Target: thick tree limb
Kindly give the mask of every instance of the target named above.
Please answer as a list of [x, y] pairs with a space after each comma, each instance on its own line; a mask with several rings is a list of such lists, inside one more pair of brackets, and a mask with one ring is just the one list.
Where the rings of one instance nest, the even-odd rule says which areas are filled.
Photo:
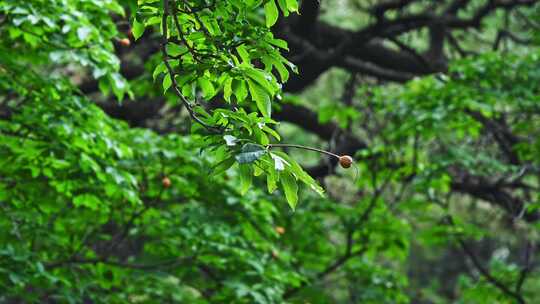
[[348, 71], [365, 75], [368, 75], [381, 80], [385, 80], [397, 82], [405, 82], [410, 80], [415, 76], [409, 73], [390, 70], [385, 69], [377, 66], [372, 63], [368, 62], [364, 62], [352, 57], [346, 56], [342, 62], [338, 63], [338, 66], [345, 68]]
[[492, 204], [500, 207], [513, 217], [518, 218], [522, 217], [525, 220], [529, 222], [535, 222], [540, 220], [540, 213], [532, 211], [527, 211], [525, 204], [522, 200], [514, 196], [505, 189], [504, 189], [502, 185], [498, 185], [489, 181], [485, 178], [471, 175], [462, 170], [457, 175], [453, 173], [453, 180], [451, 183], [451, 189], [453, 191], [469, 195], [483, 200]]
[[[292, 91], [299, 91], [311, 84], [323, 73], [333, 66], [339, 66], [354, 72], [361, 72], [365, 75], [392, 81], [402, 81], [402, 77], [389, 73], [394, 70], [415, 75], [422, 75], [444, 70], [446, 66], [446, 62], [443, 51], [445, 38], [452, 29], [480, 28], [484, 19], [498, 9], [511, 10], [521, 6], [530, 6], [540, 1], [536, 0], [517, 0], [513, 1], [491, 0], [473, 12], [470, 18], [461, 18], [456, 16], [457, 12], [466, 8], [470, 1], [458, 0], [451, 3], [442, 14], [438, 15], [431, 12], [424, 12], [413, 15], [406, 15], [392, 20], [380, 19], [375, 23], [356, 31], [347, 30], [318, 21], [314, 22], [310, 28], [310, 34], [306, 36], [300, 34], [292, 39], [283, 33], [277, 33], [292, 42], [290, 59], [298, 66], [302, 76], [292, 77], [285, 89]], [[418, 30], [424, 28], [431, 28], [431, 43], [426, 58], [430, 64], [429, 68], [416, 56], [411, 55], [410, 51], [398, 51], [389, 49], [383, 46], [377, 39], [392, 39], [404, 33]], [[412, 1], [386, 1], [373, 8], [373, 12], [379, 14], [391, 9], [399, 9], [404, 7]], [[353, 64], [343, 65], [344, 58], [351, 58], [356, 62], [370, 63], [385, 69], [386, 74], [377, 69], [358, 68], [358, 64]], [[298, 54], [304, 54], [302, 58], [297, 58]], [[307, 2], [313, 4], [312, 0]]]
[[395, 0], [391, 1], [381, 1], [382, 3], [376, 5], [371, 8], [370, 10], [377, 19], [381, 19], [383, 18], [385, 13], [390, 10], [400, 10], [402, 9], [411, 3], [415, 1], [413, 0]]
[[300, 8], [300, 14], [297, 21], [295, 23], [294, 30], [297, 35], [304, 36], [308, 36], [315, 31], [314, 27], [316, 23], [319, 14], [320, 8], [320, 0], [302, 0]]

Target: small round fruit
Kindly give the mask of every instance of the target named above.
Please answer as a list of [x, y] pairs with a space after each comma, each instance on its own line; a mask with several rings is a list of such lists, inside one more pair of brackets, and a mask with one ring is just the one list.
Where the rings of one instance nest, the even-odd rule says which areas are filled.
[[164, 188], [169, 188], [171, 185], [171, 181], [168, 177], [164, 177], [162, 180], [162, 184]]
[[281, 235], [285, 233], [285, 228], [280, 226], [276, 226], [278, 227], [275, 227], [275, 231], [279, 234]]
[[119, 42], [121, 45], [126, 47], [130, 46], [131, 42], [128, 38], [122, 38], [124, 39], [120, 39]]
[[350, 168], [351, 164], [352, 166], [353, 161], [352, 157], [348, 155], [344, 155], [339, 157], [339, 164], [340, 164], [342, 168]]

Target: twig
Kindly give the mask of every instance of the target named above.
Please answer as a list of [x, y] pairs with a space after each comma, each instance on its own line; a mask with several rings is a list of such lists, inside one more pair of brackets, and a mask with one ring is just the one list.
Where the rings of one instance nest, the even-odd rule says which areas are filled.
[[[507, 286], [500, 281], [492, 275], [488, 269], [484, 267], [477, 257], [473, 251], [460, 236], [456, 236], [456, 240], [457, 240], [464, 253], [468, 256], [474, 266], [485, 279], [489, 283], [501, 291], [508, 296], [513, 298], [520, 304], [526, 304], [526, 302], [521, 294], [517, 291], [513, 291]], [[449, 224], [453, 226], [454, 224], [452, 217], [449, 215], [446, 219]]]
[[512, 291], [512, 290], [493, 276], [488, 269], [484, 268], [474, 253], [461, 238], [458, 237], [458, 242], [460, 246], [464, 252], [470, 259], [474, 266], [487, 281], [488, 282], [500, 290], [507, 295], [515, 299], [518, 303], [522, 304], [526, 303], [523, 297], [517, 292]]
[[267, 145], [268, 148], [279, 147], [291, 148], [295, 148], [313, 151], [328, 155], [334, 157], [338, 159], [340, 158], [340, 156], [334, 153], [324, 150], [316, 148], [299, 145], [293, 144], [271, 144]]
[[534, 249], [532, 243], [529, 241], [527, 241], [525, 251], [525, 258], [524, 265], [520, 272], [519, 276], [515, 289], [516, 293], [520, 293], [523, 285], [528, 275], [532, 269], [531, 261], [531, 257]]
[[420, 54], [412, 48], [400, 41], [395, 37], [389, 37], [388, 39], [398, 46], [401, 49], [415, 58], [423, 65], [428, 69], [433, 69], [432, 65]]

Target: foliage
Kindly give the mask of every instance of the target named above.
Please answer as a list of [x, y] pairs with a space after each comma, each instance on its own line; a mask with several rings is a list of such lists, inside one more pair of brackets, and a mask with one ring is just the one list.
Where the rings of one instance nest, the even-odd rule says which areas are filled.
[[[259, 173], [264, 173], [268, 176], [269, 190], [280, 180], [288, 201], [294, 210], [297, 200], [297, 180], [301, 180], [322, 194], [322, 189], [301, 168], [294, 160], [285, 161], [280, 156], [263, 150], [271, 148], [269, 136], [279, 140], [279, 136], [270, 126], [276, 122], [271, 119], [272, 99], [280, 99], [281, 84], [272, 72], [278, 73], [282, 83], [289, 78], [288, 67], [294, 70], [295, 66], [280, 54], [279, 49], [287, 49], [287, 43], [283, 40], [275, 38], [269, 28], [276, 23], [279, 14], [278, 5], [285, 16], [299, 7], [295, 0], [279, 1], [268, 1], [264, 2], [265, 27], [258, 19], [252, 20], [250, 13], [264, 4], [260, 1], [237, 1], [215, 2], [211, 4], [150, 0], [138, 2], [137, 15], [133, 22], [134, 36], [139, 38], [147, 27], [157, 25], [161, 29], [163, 61], [153, 71], [154, 80], [163, 74], [162, 85], [165, 92], [171, 87], [189, 112], [191, 117], [208, 131], [219, 134], [207, 138], [209, 146], [223, 146], [225, 139], [227, 151], [221, 151], [223, 155], [220, 164], [233, 164], [228, 160], [236, 157], [240, 164], [254, 163]], [[254, 103], [258, 111], [248, 111], [223, 108], [209, 113], [202, 107], [194, 105], [192, 101], [198, 98], [208, 101], [219, 93], [223, 93], [224, 100], [229, 104], [241, 106], [250, 100]], [[242, 165], [242, 193], [248, 190], [254, 170], [251, 165]], [[254, 60], [264, 64], [264, 70], [255, 65]], [[238, 149], [237, 142], [247, 142]], [[258, 145], [259, 151], [253, 150]]]
[[[285, 56], [290, 46], [273, 31], [284, 17], [302, 18], [297, 0], [202, 1], [150, 0], [76, 0], [28, 1], [0, 0], [0, 303], [418, 303], [532, 303], [539, 295], [540, 278], [534, 266], [540, 203], [538, 184], [540, 145], [538, 111], [540, 71], [540, 51], [532, 46], [516, 53], [493, 51], [452, 61], [445, 72], [419, 77], [402, 84], [357, 83], [357, 74], [330, 71], [313, 91], [295, 95], [282, 92], [287, 81], [300, 72]], [[325, 179], [308, 169], [306, 153], [316, 151], [334, 156], [323, 166], [329, 167], [338, 155], [303, 144], [325, 146], [322, 142], [277, 121], [288, 108], [302, 106], [315, 111], [315, 129], [331, 129], [328, 150], [335, 150], [332, 141], [341, 136], [356, 146], [352, 170], [339, 169]], [[187, 133], [137, 127], [104, 112], [111, 91], [116, 103], [136, 104], [132, 99], [166, 96], [165, 106], [178, 110], [174, 117], [192, 122]], [[148, 43], [144, 38], [157, 43], [148, 58], [142, 77], [128, 80], [122, 76], [119, 55], [127, 44]], [[102, 94], [84, 94], [80, 84], [94, 81]], [[344, 13], [340, 8], [324, 17], [336, 24]], [[525, 244], [525, 261], [511, 251]], [[295, 139], [295, 144], [278, 144], [281, 138]], [[364, 21], [347, 22], [349, 28], [364, 25]], [[538, 16], [538, 10], [529, 10], [527, 16]], [[467, 269], [452, 270], [453, 262]], [[450, 295], [443, 289], [449, 280]], [[120, 29], [129, 23], [129, 32]]]

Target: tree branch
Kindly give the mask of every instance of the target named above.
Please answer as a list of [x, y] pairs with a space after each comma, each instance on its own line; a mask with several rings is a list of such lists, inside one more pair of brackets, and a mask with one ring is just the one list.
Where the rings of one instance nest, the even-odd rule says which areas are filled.
[[516, 293], [520, 293], [523, 285], [529, 273], [531, 272], [532, 268], [531, 262], [531, 258], [533, 254], [534, 247], [530, 241], [527, 241], [526, 244], [524, 260], [524, 264], [520, 272], [516, 285], [515, 289]]
[[320, 9], [320, 0], [302, 0], [300, 8], [300, 14], [293, 28], [294, 32], [298, 35], [303, 36], [308, 36], [315, 31], [316, 22], [319, 15]]
[[414, 2], [414, 0], [394, 0], [392, 1], [382, 1], [382, 3], [376, 5], [371, 8], [370, 11], [374, 14], [377, 19], [381, 19], [383, 18], [385, 13], [390, 10], [400, 10], [411, 3], [412, 2]]
[[478, 259], [475, 254], [461, 238], [457, 237], [458, 242], [463, 251], [469, 258], [475, 267], [479, 272], [486, 280], [488, 282], [508, 296], [515, 299], [518, 303], [522, 304], [526, 303], [523, 297], [520, 293], [512, 291], [512, 290], [496, 278], [490, 273], [488, 269], [484, 268], [484, 267]]
[[364, 62], [353, 57], [347, 56], [338, 65], [353, 73], [360, 73], [364, 75], [371, 76], [381, 80], [385, 80], [399, 82], [406, 82], [412, 79], [415, 75], [408, 73], [404, 72], [400, 72], [389, 70], [384, 69], [375, 65], [374, 63]]

